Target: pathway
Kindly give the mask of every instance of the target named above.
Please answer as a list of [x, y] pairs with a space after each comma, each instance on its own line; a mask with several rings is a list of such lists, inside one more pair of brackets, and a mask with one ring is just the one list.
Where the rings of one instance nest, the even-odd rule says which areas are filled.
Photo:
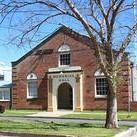
[[[32, 117], [28, 116], [24, 117], [20, 117], [10, 116], [12, 117], [8, 116], [9, 117], [5, 116], [1, 116], [0, 119], [3, 120], [29, 120], [33, 121], [46, 122], [50, 122], [65, 123], [86, 123], [101, 124], [105, 124], [105, 120], [101, 120], [85, 119], [80, 119], [64, 118], [59, 118], [51, 117], [53, 118], [47, 117]], [[137, 126], [137, 121], [119, 121], [119, 124], [122, 125], [126, 125]]]
[[50, 112], [45, 111], [39, 112], [35, 114], [28, 115], [28, 116], [35, 117], [58, 117], [69, 114], [74, 113], [73, 111], [69, 110], [58, 110], [60, 111]]

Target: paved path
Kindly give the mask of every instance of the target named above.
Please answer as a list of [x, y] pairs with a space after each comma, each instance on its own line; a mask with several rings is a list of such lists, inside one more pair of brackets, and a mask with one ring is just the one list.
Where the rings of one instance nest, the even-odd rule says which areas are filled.
[[69, 114], [73, 114], [74, 112], [70, 110], [58, 110], [60, 111], [50, 112], [44, 111], [33, 114], [27, 116], [36, 117], [58, 117]]
[[[7, 116], [9, 117], [4, 116], [0, 116], [0, 119], [11, 120], [30, 120], [35, 121], [46, 122], [50, 122], [65, 123], [70, 123], [68, 122], [73, 123], [86, 123], [101, 124], [105, 124], [105, 120], [101, 120], [85, 119], [79, 119], [63, 118], [59, 118], [43, 117], [28, 117], [30, 116], [24, 117], [13, 117], [13, 116], [11, 117]], [[122, 125], [126, 125], [137, 126], [137, 121], [119, 121], [119, 124]]]

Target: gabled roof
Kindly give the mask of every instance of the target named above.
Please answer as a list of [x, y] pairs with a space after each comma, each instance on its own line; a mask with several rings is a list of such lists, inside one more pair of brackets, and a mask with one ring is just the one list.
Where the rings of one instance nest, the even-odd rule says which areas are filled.
[[34, 48], [27, 53], [18, 60], [14, 62], [12, 62], [12, 66], [14, 66], [21, 62], [22, 61], [37, 50], [38, 49], [44, 45], [44, 44], [50, 40], [56, 35], [61, 32], [71, 37], [72, 38], [73, 38], [78, 41], [82, 42], [82, 43], [87, 45], [90, 46], [91, 45], [90, 42], [91, 44], [89, 37], [88, 37], [84, 35], [80, 34], [77, 32], [65, 26], [61, 26], [60, 28], [55, 31], [48, 37], [39, 44]]

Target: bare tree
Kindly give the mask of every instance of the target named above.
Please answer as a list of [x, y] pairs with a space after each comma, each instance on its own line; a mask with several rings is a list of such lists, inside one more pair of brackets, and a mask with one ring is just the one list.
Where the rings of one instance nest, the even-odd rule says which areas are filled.
[[[25, 31], [21, 32], [21, 34], [15, 37], [11, 40], [15, 40], [16, 38], [20, 38], [20, 45], [23, 41], [31, 33], [31, 39], [36, 35], [44, 23], [50, 22], [54, 21], [62, 16], [64, 17], [64, 20], [68, 18], [73, 18], [73, 22], [78, 22], [82, 25], [84, 29], [91, 41], [91, 47], [95, 46], [94, 47], [95, 53], [102, 71], [105, 75], [108, 81], [109, 86], [109, 90], [107, 94], [107, 107], [106, 122], [105, 127], [110, 128], [118, 128], [117, 115], [117, 88], [118, 84], [117, 80], [119, 69], [118, 69], [124, 55], [126, 49], [129, 45], [133, 36], [137, 29], [137, 23], [132, 22], [132, 16], [131, 12], [135, 4], [133, 1], [119, 0], [55, 0], [18, 0], [1, 0], [0, 3], [1, 24], [4, 24], [8, 20], [11, 27], [13, 24], [13, 22], [19, 24], [24, 25]], [[129, 14], [130, 14], [130, 18], [128, 19], [124, 17]], [[20, 17], [20, 22], [16, 22], [16, 19]], [[113, 37], [117, 35], [122, 37], [119, 38]], [[124, 33], [121, 32], [124, 30]]]

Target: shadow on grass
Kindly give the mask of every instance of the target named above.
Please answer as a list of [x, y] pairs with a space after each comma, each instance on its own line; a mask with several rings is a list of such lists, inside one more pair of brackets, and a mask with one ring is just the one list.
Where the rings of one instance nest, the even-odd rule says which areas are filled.
[[15, 121], [9, 120], [11, 121], [7, 121], [3, 120], [5, 121], [1, 121], [0, 128], [1, 131], [10, 131], [14, 130], [15, 131], [24, 130], [28, 131], [26, 130], [37, 130], [41, 131], [42, 130], [51, 130], [58, 131], [63, 129], [67, 129], [70, 128], [68, 129], [88, 128], [105, 128], [101, 125], [94, 124], [94, 125], [86, 123], [79, 124], [71, 123], [57, 123], [53, 122], [49, 123], [40, 122], [28, 121]]
[[94, 124], [82, 123], [78, 124], [72, 123], [58, 123], [52, 122], [51, 125], [52, 123], [51, 127], [55, 127], [52, 129], [56, 129], [56, 130], [63, 127], [70, 128], [105, 128], [103, 127], [105, 126], [96, 124], [92, 125]]

